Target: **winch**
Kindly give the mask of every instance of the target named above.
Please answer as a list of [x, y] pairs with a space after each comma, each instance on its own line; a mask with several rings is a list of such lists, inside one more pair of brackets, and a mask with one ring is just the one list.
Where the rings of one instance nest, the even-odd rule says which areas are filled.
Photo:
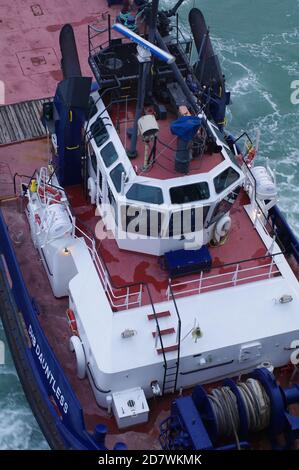
[[254, 370], [252, 374], [244, 381], [235, 381], [227, 378], [220, 387], [214, 389], [209, 393], [201, 386], [195, 386], [192, 395], [180, 397], [172, 403], [171, 415], [160, 424], [160, 442], [163, 449], [172, 450], [180, 449], [191, 450], [234, 449], [249, 448], [253, 433], [262, 432], [266, 433], [273, 449], [281, 450], [293, 448], [295, 440], [299, 438], [299, 417], [291, 413], [290, 406], [299, 403], [299, 386], [295, 385], [282, 389], [277, 382], [274, 376], [268, 369], [262, 367]]

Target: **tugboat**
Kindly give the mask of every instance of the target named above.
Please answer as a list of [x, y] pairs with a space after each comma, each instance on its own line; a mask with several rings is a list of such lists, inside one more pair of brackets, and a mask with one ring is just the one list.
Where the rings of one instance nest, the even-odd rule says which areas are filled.
[[184, 0], [180, 0], [171, 10], [159, 9], [159, 0], [123, 2], [122, 9], [110, 0], [108, 11], [104, 1], [100, 1], [103, 11], [100, 23], [88, 25], [89, 63], [95, 80], [82, 75], [73, 27], [67, 23], [60, 31], [61, 66], [64, 78], [59, 82], [54, 99], [43, 103], [42, 121], [47, 138], [18, 146], [22, 160], [32, 151], [38, 165], [29, 175], [9, 162], [9, 155], [1, 149], [2, 164], [13, 177], [13, 191], [1, 199], [0, 221], [1, 315], [16, 367], [30, 405], [52, 449], [156, 449], [185, 450], [295, 447], [299, 428], [299, 419], [291, 405], [299, 404], [299, 387], [296, 383], [299, 348], [299, 243], [277, 205], [278, 192], [272, 168], [258, 164], [258, 142], [245, 132], [236, 138], [225, 127], [226, 108], [230, 103], [230, 95], [201, 10], [194, 8], [189, 11], [190, 37], [181, 31], [178, 10]]

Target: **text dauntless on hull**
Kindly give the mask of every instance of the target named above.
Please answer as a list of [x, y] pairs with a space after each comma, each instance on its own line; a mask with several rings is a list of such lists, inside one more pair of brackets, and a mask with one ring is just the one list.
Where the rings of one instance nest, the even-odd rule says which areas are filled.
[[[30, 177], [15, 175], [15, 194], [18, 205], [3, 198], [0, 224], [2, 283], [7, 287], [3, 292], [3, 319], [19, 374], [32, 407], [52, 447], [103, 448], [108, 425], [116, 448], [156, 448], [159, 441], [163, 449], [220, 449], [223, 439], [230, 442], [225, 448], [249, 447], [251, 431], [269, 430], [274, 447], [277, 434], [286, 433], [286, 446], [293, 445], [299, 425], [298, 417], [289, 414], [289, 405], [299, 402], [298, 386], [281, 389], [271, 372], [292, 363], [288, 371], [296, 371], [299, 340], [298, 242], [278, 208], [275, 176], [270, 167], [256, 164], [259, 135], [254, 143], [245, 132], [237, 139], [225, 131], [225, 111], [230, 99], [218, 59], [214, 52], [202, 13], [194, 7], [188, 15], [194, 41], [180, 31], [177, 11], [183, 0], [168, 11], [158, 9], [159, 1], [124, 2], [121, 14], [113, 6], [100, 24], [89, 25], [89, 63], [97, 82], [82, 76], [72, 27], [65, 24], [60, 33], [63, 79], [58, 85], [54, 100], [43, 105], [43, 121], [52, 151]], [[209, 394], [199, 385], [220, 380], [225, 382]], [[249, 374], [246, 381], [236, 382], [228, 378]], [[170, 416], [161, 413], [165, 406], [170, 407]], [[119, 433], [126, 444], [118, 442]]]

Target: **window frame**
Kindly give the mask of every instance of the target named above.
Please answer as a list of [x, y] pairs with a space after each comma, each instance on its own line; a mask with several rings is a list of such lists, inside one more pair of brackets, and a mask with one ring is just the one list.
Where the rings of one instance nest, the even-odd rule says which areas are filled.
[[[211, 196], [210, 187], [208, 181], [201, 181], [193, 183], [187, 184], [186, 184], [179, 186], [174, 186], [170, 188], [169, 189], [169, 193], [171, 204], [176, 204], [180, 205], [185, 204], [191, 204], [196, 202], [205, 201], [209, 200]], [[173, 198], [172, 192], [177, 189], [178, 190], [183, 190], [189, 187], [189, 188], [193, 186], [199, 185], [201, 184], [205, 184], [207, 188], [208, 192], [208, 197], [198, 199], [194, 199], [186, 201], [174, 201]]]

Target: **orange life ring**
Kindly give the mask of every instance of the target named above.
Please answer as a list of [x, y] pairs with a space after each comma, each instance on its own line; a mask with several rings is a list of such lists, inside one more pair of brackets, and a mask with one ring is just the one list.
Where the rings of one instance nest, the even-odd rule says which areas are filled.
[[72, 309], [68, 308], [66, 311], [66, 315], [68, 320], [69, 326], [73, 334], [78, 335], [78, 331], [77, 324], [74, 312]]

